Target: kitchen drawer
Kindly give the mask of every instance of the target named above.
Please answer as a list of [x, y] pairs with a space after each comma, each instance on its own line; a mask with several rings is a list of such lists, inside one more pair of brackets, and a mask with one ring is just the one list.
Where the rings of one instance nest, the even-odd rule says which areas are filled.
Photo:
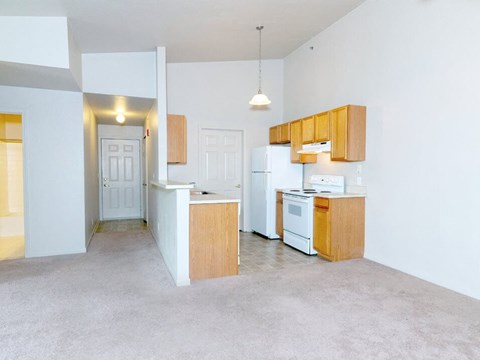
[[327, 208], [328, 210], [329, 204], [329, 199], [325, 198], [323, 198], [315, 197], [314, 202], [314, 206], [316, 207]]

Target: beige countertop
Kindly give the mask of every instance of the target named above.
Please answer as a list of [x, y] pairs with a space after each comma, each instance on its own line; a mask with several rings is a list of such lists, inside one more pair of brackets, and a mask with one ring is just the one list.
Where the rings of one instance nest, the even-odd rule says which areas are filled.
[[153, 181], [154, 180], [150, 181], [150, 185], [156, 186], [160, 188], [168, 190], [181, 189], [191, 189], [195, 186], [193, 184], [189, 184], [181, 182], [170, 180], [163, 180]]
[[[350, 198], [363, 197], [367, 197], [367, 193], [358, 193], [347, 192], [343, 193], [331, 193], [315, 194], [314, 197], [329, 198]], [[280, 192], [282, 192], [289, 189], [275, 189], [275, 191]]]
[[366, 194], [354, 193], [325, 193], [323, 194], [318, 194], [314, 195], [314, 197], [327, 198], [349, 198], [366, 197]]

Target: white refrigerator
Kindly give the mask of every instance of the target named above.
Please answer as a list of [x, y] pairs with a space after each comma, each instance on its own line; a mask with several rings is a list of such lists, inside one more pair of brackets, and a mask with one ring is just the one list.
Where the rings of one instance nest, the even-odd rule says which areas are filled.
[[280, 238], [275, 229], [276, 211], [276, 194], [275, 189], [298, 188], [303, 188], [303, 168], [302, 164], [292, 164], [290, 160], [290, 147], [278, 146], [265, 146], [252, 149], [251, 176], [251, 222], [252, 230], [270, 239], [275, 239]]

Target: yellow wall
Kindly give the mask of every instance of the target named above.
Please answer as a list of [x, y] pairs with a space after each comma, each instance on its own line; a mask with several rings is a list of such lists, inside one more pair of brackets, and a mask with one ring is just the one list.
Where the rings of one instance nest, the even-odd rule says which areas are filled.
[[6, 216], [13, 212], [23, 212], [23, 166], [22, 143], [21, 115], [4, 114], [0, 114], [0, 216]]

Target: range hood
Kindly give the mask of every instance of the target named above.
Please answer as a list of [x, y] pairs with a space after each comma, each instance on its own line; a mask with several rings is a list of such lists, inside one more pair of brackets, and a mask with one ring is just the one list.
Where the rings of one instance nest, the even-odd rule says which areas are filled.
[[325, 142], [314, 143], [308, 144], [303, 144], [302, 149], [297, 151], [297, 153], [302, 154], [316, 154], [324, 152], [330, 152], [331, 150], [331, 144], [330, 140]]

